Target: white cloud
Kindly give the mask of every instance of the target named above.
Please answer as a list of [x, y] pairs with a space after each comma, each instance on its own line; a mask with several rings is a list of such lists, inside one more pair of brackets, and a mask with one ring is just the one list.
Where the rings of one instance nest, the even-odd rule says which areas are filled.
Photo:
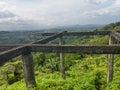
[[1, 0], [3, 1], [0, 1], [0, 11], [3, 10], [3, 11], [6, 10], [10, 10], [10, 11], [15, 8], [13, 5], [9, 4], [9, 2], [5, 0]]
[[[98, 9], [95, 9], [90, 11], [86, 11], [81, 14], [81, 16], [86, 17], [86, 18], [99, 18], [99, 16], [108, 16], [109, 17], [109, 16], [112, 16], [115, 17], [120, 15], [120, 0], [114, 0], [114, 1], [113, 0], [110, 6], [107, 7], [102, 7]], [[94, 0], [94, 1], [98, 2], [99, 0]], [[91, 0], [88, 1], [91, 1]], [[102, 1], [105, 1], [105, 0]], [[107, 1], [107, 0], [106, 0]]]
[[112, 5], [105, 8], [103, 8], [99, 11], [101, 11], [105, 14], [102, 15], [106, 14], [109, 14], [111, 16], [115, 16], [113, 17], [118, 16], [120, 15], [120, 0], [113, 0], [115, 1], [111, 4]]
[[6, 6], [6, 3], [2, 1], [0, 1], [0, 10], [3, 10], [3, 7]]
[[111, 15], [114, 15], [112, 16], [116, 15], [120, 15], [120, 0], [115, 0], [113, 4], [107, 8], [106, 9], [110, 11]]

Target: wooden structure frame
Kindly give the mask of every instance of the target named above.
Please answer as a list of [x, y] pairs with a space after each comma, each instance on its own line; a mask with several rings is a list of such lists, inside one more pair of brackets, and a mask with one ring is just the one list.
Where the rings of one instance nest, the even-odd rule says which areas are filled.
[[[31, 52], [47, 52], [60, 53], [60, 61], [62, 77], [64, 79], [66, 78], [65, 74], [64, 63], [64, 57], [63, 53], [72, 53], [89, 54], [109, 54], [108, 57], [108, 67], [107, 82], [111, 82], [113, 78], [113, 73], [114, 55], [112, 54], [120, 54], [120, 45], [115, 43], [114, 41], [116, 40], [120, 41], [120, 31], [103, 31], [85, 32], [69, 32], [63, 31], [65, 32], [55, 33], [44, 33], [42, 34], [49, 37], [39, 40], [35, 42], [23, 45], [24, 44], [17, 44], [5, 45], [0, 45], [0, 65], [2, 65], [9, 60], [17, 56], [22, 55], [23, 68], [24, 70], [25, 79], [27, 90], [29, 90], [31, 85], [36, 85], [33, 68], [33, 60]], [[109, 45], [63, 45], [63, 36], [70, 36], [70, 35], [74, 36], [89, 35], [109, 35]], [[59, 38], [59, 45], [51, 45], [45, 44], [53, 40], [57, 38]]]

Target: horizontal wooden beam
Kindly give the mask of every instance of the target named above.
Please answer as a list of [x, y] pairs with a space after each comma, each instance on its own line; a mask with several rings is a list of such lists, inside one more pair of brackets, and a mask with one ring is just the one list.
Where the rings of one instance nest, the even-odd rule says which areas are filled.
[[88, 54], [120, 54], [120, 45], [111, 45], [113, 46], [105, 45], [100, 45], [102, 46], [98, 45], [94, 46], [96, 45], [92, 46], [88, 45], [60, 45], [62, 46], [58, 45], [32, 45], [30, 46], [32, 49], [31, 48], [32, 52], [46, 52], [50, 53], [48, 52], [57, 53], [61, 53], [59, 52], [68, 53], [73, 53]]
[[111, 34], [115, 39], [120, 41], [120, 33], [115, 31], [111, 31]]
[[[118, 54], [120, 53], [119, 49], [120, 51], [120, 45], [53, 45], [39, 44], [31, 44], [27, 45], [26, 47], [30, 47], [32, 52], [49, 52], [58, 53], [56, 52], [61, 53], [59, 52], [68, 53], [75, 53], [79, 52], [77, 53], [88, 54]], [[16, 50], [14, 51], [16, 51], [20, 49], [21, 47], [21, 49], [26, 48], [24, 47], [26, 46], [19, 47], [17, 46], [21, 46], [18, 44], [19, 45], [14, 44], [16, 45], [13, 44], [12, 46], [14, 47], [18, 47], [18, 48], [16, 48], [9, 50], [8, 51], [8, 52], [12, 51]], [[6, 46], [2, 46], [2, 48], [7, 48], [5, 47], [10, 48], [11, 48], [11, 44], [10, 46], [8, 45], [4, 45]], [[3, 53], [7, 52], [7, 51], [3, 52], [1, 53]], [[0, 47], [1, 49], [1, 45]]]
[[6, 62], [11, 59], [20, 55], [21, 55], [25, 47], [24, 46], [20, 46], [22, 47], [15, 48], [5, 51], [1, 53], [0, 54], [0, 65], [4, 64]]
[[0, 53], [7, 50], [15, 48], [21, 46], [26, 45], [24, 44], [0, 44]]
[[[9, 60], [10, 59], [11, 59], [24, 53], [22, 52], [25, 51], [26, 48], [29, 47], [32, 53], [33, 52], [41, 52], [56, 53], [61, 53], [59, 52], [68, 53], [73, 53], [88, 54], [120, 54], [120, 45], [110, 45], [112, 46], [108, 45], [101, 45], [103, 46], [98, 45], [94, 46], [96, 45], [92, 46], [88, 45], [53, 45], [37, 44], [33, 44], [31, 45], [23, 46], [8, 50], [9, 51], [5, 51], [1, 53], [0, 54], [0, 64], [2, 64]], [[7, 46], [8, 48], [10, 47], [8, 46]]]
[[30, 44], [39, 44], [37, 43], [42, 44], [48, 43], [48, 42], [53, 40], [56, 39], [56, 38], [61, 36], [62, 34], [68, 32], [66, 31], [62, 31], [64, 32], [56, 33], [52, 34], [52, 35], [47, 37], [47, 38], [42, 39], [32, 43]]
[[[72, 35], [73, 36], [88, 35], [109, 35], [110, 33], [110, 31], [93, 31], [91, 32], [69, 32], [63, 33], [63, 35], [68, 36]], [[44, 33], [41, 35], [48, 36], [55, 34], [56, 33]]]

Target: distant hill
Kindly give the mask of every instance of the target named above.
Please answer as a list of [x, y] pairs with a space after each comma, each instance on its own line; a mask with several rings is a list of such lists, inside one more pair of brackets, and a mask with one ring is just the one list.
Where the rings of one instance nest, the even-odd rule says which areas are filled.
[[106, 25], [93, 24], [89, 24], [87, 25], [78, 25], [64, 26], [59, 26], [52, 28], [46, 29], [44, 30], [52, 32], [61, 31], [92, 31], [96, 29], [99, 29], [105, 26]]
[[76, 29], [89, 29], [100, 28], [104, 26], [105, 25], [93, 24], [90, 24], [86, 25], [78, 25], [66, 26], [62, 26], [58, 28], [63, 28]]
[[[78, 31], [79, 30], [79, 31], [84, 31], [85, 30], [85, 31], [88, 31], [88, 30], [93, 30], [93, 29], [100, 28], [106, 25], [99, 25], [99, 24], [87, 24], [87, 25], [66, 25], [66, 26], [55, 26], [53, 27], [53, 26], [48, 27], [47, 25], [46, 27], [42, 28], [37, 27], [36, 28], [31, 26], [26, 28], [21, 28], [21, 27], [18, 28], [18, 27], [17, 28], [14, 27], [14, 28], [7, 28], [5, 27], [5, 28], [3, 27], [2, 28], [0, 27], [0, 31], [39, 31], [40, 30], [41, 31], [41, 30], [44, 30], [44, 31], [58, 31], [59, 29], [61, 31], [67, 30], [67, 31], [73, 31], [73, 30]], [[6, 29], [5, 29], [6, 28]]]

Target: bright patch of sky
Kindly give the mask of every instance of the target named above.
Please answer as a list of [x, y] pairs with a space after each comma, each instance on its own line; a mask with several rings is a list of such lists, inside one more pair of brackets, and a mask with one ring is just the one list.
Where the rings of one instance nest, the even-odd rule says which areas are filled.
[[5, 26], [9, 28], [15, 27], [20, 28], [20, 27], [24, 28], [29, 27], [39, 27], [43, 28], [49, 26], [54, 26], [69, 25], [73, 25], [77, 24], [81, 25], [86, 24], [105, 24], [118, 21], [120, 20], [120, 0], [0, 0], [0, 28], [4, 28]]

